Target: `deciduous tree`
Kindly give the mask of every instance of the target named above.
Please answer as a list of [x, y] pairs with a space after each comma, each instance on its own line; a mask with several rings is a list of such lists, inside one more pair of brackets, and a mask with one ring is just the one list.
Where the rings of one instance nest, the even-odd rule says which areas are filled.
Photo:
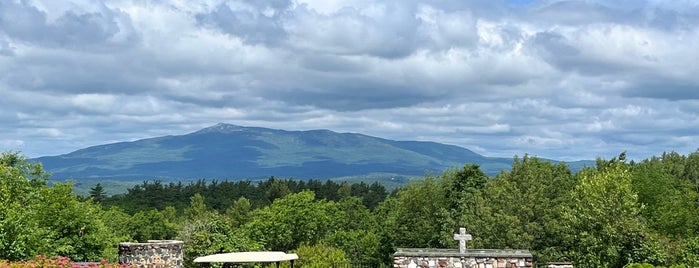
[[338, 209], [334, 202], [322, 200], [316, 200], [313, 192], [305, 191], [295, 194], [291, 194], [276, 200], [269, 206], [253, 212], [251, 221], [244, 225], [242, 229], [246, 231], [249, 237], [264, 244], [267, 249], [274, 250], [288, 251], [297, 248], [302, 243], [314, 244], [320, 241], [331, 232], [340, 229], [333, 216], [338, 214]]
[[646, 261], [633, 259], [634, 251], [641, 249], [644, 237], [647, 231], [641, 213], [641, 206], [638, 202], [638, 197], [632, 188], [629, 167], [621, 158], [608, 161], [598, 161], [597, 169], [585, 169], [578, 173], [579, 183], [571, 194], [571, 202], [565, 205], [562, 215], [564, 219], [561, 223], [566, 230], [565, 237], [567, 245], [564, 254], [576, 262], [576, 267], [621, 267], [629, 263]]

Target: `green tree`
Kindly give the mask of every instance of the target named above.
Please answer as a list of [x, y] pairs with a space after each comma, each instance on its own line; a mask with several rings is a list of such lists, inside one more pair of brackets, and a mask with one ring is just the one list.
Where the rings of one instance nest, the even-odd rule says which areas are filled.
[[50, 174], [44, 171], [41, 163], [31, 163], [27, 161], [25, 157], [21, 155], [17, 152], [3, 152], [0, 156], [0, 166], [10, 167], [16, 170], [24, 180], [28, 180], [31, 186], [38, 187], [45, 186]]
[[679, 258], [678, 262], [686, 265], [690, 267], [699, 267], [699, 236], [692, 236], [694, 237], [689, 237], [683, 241], [683, 243], [679, 251]]
[[478, 192], [485, 188], [486, 183], [488, 179], [487, 175], [482, 171], [478, 165], [472, 164], [468, 164], [459, 170], [449, 170], [442, 175], [442, 181], [449, 209], [456, 210], [468, 210], [468, 207], [462, 207], [466, 201], [467, 202]]
[[103, 186], [102, 187], [101, 183], [97, 183], [95, 186], [90, 189], [89, 193], [94, 202], [99, 203], [103, 201], [106, 196], [106, 193]]
[[699, 229], [699, 194], [695, 192], [689, 187], [680, 187], [682, 188], [672, 190], [660, 199], [660, 203], [655, 206], [648, 206], [654, 210], [648, 217], [652, 227], [657, 231], [668, 236], [677, 238], [690, 236], [696, 234]]
[[339, 230], [328, 235], [323, 241], [326, 245], [330, 245], [340, 249], [345, 253], [349, 262], [358, 267], [379, 267], [384, 261], [384, 256], [381, 255], [381, 237], [373, 230], [356, 229], [352, 230]]
[[50, 247], [49, 240], [44, 238], [50, 231], [45, 227], [40, 225], [36, 218], [35, 211], [28, 208], [40, 205], [37, 201], [39, 192], [25, 176], [20, 169], [16, 167], [23, 160], [15, 153], [3, 153], [0, 157], [0, 205], [0, 249], [0, 259], [17, 260], [26, 259], [46, 250]]
[[208, 208], [204, 202], [204, 197], [199, 194], [195, 194], [190, 200], [190, 206], [185, 209], [185, 220], [181, 228], [177, 237], [185, 242], [184, 257], [186, 267], [194, 267], [193, 261], [195, 257], [219, 253], [245, 251], [253, 251], [262, 249], [261, 245], [245, 236], [241, 230], [234, 228], [226, 218], [214, 210]]
[[347, 182], [343, 182], [338, 190], [337, 196], [341, 199], [347, 198], [351, 196], [352, 196], [352, 187]]
[[445, 247], [444, 242], [439, 235], [444, 224], [441, 212], [446, 205], [445, 196], [436, 178], [429, 176], [420, 181], [412, 183], [397, 191], [395, 195], [389, 197], [380, 204], [375, 211], [377, 220], [381, 218], [380, 233], [384, 247], [380, 253], [387, 258], [394, 252], [396, 247], [409, 247], [418, 248], [429, 247], [436, 248]]
[[684, 175], [689, 182], [693, 184], [695, 192], [699, 193], [699, 150], [687, 155], [684, 172]]
[[175, 238], [177, 231], [169, 222], [166, 218], [164, 214], [157, 210], [154, 209], [146, 212], [143, 211], [139, 212], [132, 216], [125, 228], [127, 228], [132, 238], [139, 242], [146, 242], [149, 240], [167, 240]]
[[242, 231], [234, 228], [230, 226], [223, 216], [216, 214], [210, 214], [208, 217], [187, 221], [180, 232], [179, 237], [185, 242], [184, 255], [185, 267], [195, 267], [193, 261], [196, 257], [220, 253], [248, 251], [257, 251], [263, 249], [262, 245], [244, 235]]
[[466, 165], [460, 169], [449, 170], [442, 175], [442, 188], [446, 199], [445, 206], [441, 208], [441, 237], [443, 244], [454, 248], [456, 244], [452, 237], [459, 227], [465, 227], [474, 238], [469, 245], [480, 248], [529, 248], [536, 258], [542, 262], [561, 260], [562, 240], [560, 233], [560, 207], [568, 201], [568, 196], [575, 186], [575, 180], [569, 168], [563, 163], [556, 164], [526, 155], [522, 158], [514, 157], [511, 171], [503, 171], [490, 180], [477, 165]]
[[52, 251], [44, 252], [48, 255], [54, 255], [65, 256], [77, 261], [91, 261], [98, 260], [104, 257], [105, 250], [114, 246], [114, 235], [107, 228], [101, 218], [102, 212], [100, 206], [89, 202], [80, 202], [72, 192], [72, 186], [68, 184], [55, 184], [51, 187], [42, 187], [39, 193], [40, 204], [31, 208], [36, 212], [34, 220], [39, 222], [40, 227], [50, 230], [50, 235], [44, 237], [49, 240]]
[[108, 209], [102, 211], [100, 217], [109, 231], [114, 234], [115, 238], [121, 242], [126, 242], [133, 241], [131, 230], [128, 227], [130, 223], [131, 219], [131, 215], [127, 214], [124, 210], [117, 206], [113, 206]]
[[638, 197], [632, 189], [629, 167], [622, 157], [605, 162], [599, 160], [597, 170], [585, 169], [578, 173], [579, 183], [571, 194], [571, 202], [564, 206], [562, 225], [566, 231], [565, 235], [566, 249], [564, 253], [574, 261], [577, 267], [621, 267], [629, 263], [646, 261], [633, 259], [634, 252], [642, 248], [643, 238], [647, 231], [641, 213], [641, 206], [638, 202]]
[[272, 202], [277, 199], [281, 198], [291, 193], [291, 191], [287, 185], [287, 181], [283, 180], [276, 179], [272, 179], [271, 184], [269, 188], [266, 193], [266, 195], [269, 201]]
[[291, 194], [274, 201], [270, 206], [252, 212], [252, 220], [244, 225], [242, 229], [246, 231], [249, 237], [256, 241], [261, 241], [267, 249], [286, 251], [297, 248], [302, 243], [315, 244], [330, 233], [340, 228], [332, 216], [338, 215], [338, 209], [334, 202], [322, 200], [315, 200], [314, 192], [305, 191], [295, 194]]
[[190, 206], [184, 209], [184, 216], [186, 220], [195, 220], [205, 218], [217, 213], [206, 206], [204, 197], [201, 194], [197, 193], [190, 198]]
[[162, 212], [163, 215], [166, 221], [172, 226], [176, 229], [177, 229], [178, 222], [177, 213], [177, 209], [173, 206], [167, 206]]
[[79, 201], [76, 196], [72, 194], [72, 187], [68, 184], [55, 184], [51, 186], [46, 185], [48, 174], [44, 172], [40, 164], [27, 162], [25, 158], [16, 153], [3, 153], [0, 157], [0, 222], [0, 259], [18, 260], [28, 258], [38, 254], [53, 256], [58, 255], [67, 256], [75, 260], [97, 260], [109, 253], [108, 249], [115, 240], [114, 234], [110, 233], [101, 218], [101, 208], [93, 204]]
[[226, 210], [226, 215], [230, 218], [232, 226], [238, 227], [246, 223], [250, 220], [251, 207], [251, 203], [246, 197], [241, 197], [235, 201], [230, 208]]
[[388, 194], [385, 187], [378, 182], [375, 182], [368, 186], [368, 189], [362, 197], [364, 203], [369, 209], [373, 211], [378, 205], [381, 202], [386, 198]]
[[335, 267], [350, 267], [350, 262], [343, 251], [334, 247], [322, 243], [318, 243], [313, 245], [302, 244], [295, 252], [300, 258], [296, 261], [295, 267], [308, 268]]
[[[475, 231], [486, 231], [484, 226], [479, 226], [484, 218], [493, 214], [485, 211], [489, 208], [484, 206], [483, 193], [488, 180], [487, 175], [482, 171], [478, 165], [468, 164], [459, 169], [451, 169], [444, 172], [441, 177], [441, 185], [445, 202], [443, 207], [438, 208], [439, 213], [441, 214], [440, 218], [444, 219], [441, 231], [442, 244], [451, 246], [455, 246], [455, 241], [453, 241], [453, 233], [461, 227], [468, 227], [472, 233]], [[485, 237], [477, 235], [478, 240], [473, 242], [480, 245], [479, 241]]]
[[25, 160], [18, 152], [14, 152], [10, 151], [8, 152], [2, 152], [2, 154], [0, 154], [0, 166], [11, 167], [15, 167], [19, 165], [21, 163], [25, 162]]
[[331, 216], [338, 224], [339, 228], [328, 235], [322, 240], [327, 244], [342, 249], [347, 257], [353, 265], [365, 267], [378, 267], [383, 261], [380, 251], [381, 245], [380, 237], [378, 234], [378, 225], [374, 216], [364, 204], [362, 198], [349, 196], [342, 199], [336, 203], [338, 208], [338, 214]]
[[645, 208], [643, 214], [650, 222], [651, 226], [660, 224], [657, 220], [658, 214], [669, 195], [673, 199], [677, 197], [675, 194], [675, 178], [664, 168], [664, 164], [660, 158], [652, 157], [652, 158], [644, 160], [632, 167], [632, 185], [633, 189], [638, 195], [638, 199], [640, 203], [644, 204]]

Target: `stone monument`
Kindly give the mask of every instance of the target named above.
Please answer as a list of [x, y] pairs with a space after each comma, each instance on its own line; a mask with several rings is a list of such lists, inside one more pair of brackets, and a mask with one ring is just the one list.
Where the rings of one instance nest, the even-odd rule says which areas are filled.
[[119, 264], [128, 264], [140, 268], [183, 268], [183, 248], [184, 242], [175, 240], [150, 240], [146, 243], [130, 243], [128, 242], [119, 244]]
[[454, 235], [454, 239], [459, 241], [459, 249], [406, 248], [400, 248], [395, 252], [393, 266], [395, 268], [532, 268], [534, 264], [533, 256], [527, 249], [467, 249], [467, 241], [472, 240], [472, 236], [466, 233], [466, 228], [460, 228], [458, 233]]
[[472, 240], [472, 236], [471, 235], [466, 233], [466, 229], [462, 227], [462, 228], [458, 229], [460, 230], [458, 234], [454, 234], [454, 240], [458, 240], [459, 242], [459, 252], [461, 253], [465, 253], [466, 251], [467, 246], [466, 242]]

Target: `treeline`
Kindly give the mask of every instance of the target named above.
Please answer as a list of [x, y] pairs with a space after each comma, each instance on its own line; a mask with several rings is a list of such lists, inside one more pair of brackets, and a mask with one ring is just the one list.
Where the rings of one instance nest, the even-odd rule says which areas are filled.
[[389, 194], [379, 185], [291, 180], [272, 178], [262, 182], [197, 182], [186, 185], [144, 182], [120, 196], [104, 197], [95, 186], [94, 197], [83, 201], [70, 194], [70, 186], [60, 184], [50, 187], [45, 185], [45, 174], [37, 164], [27, 164], [19, 155], [4, 153], [0, 161], [0, 259], [24, 259], [38, 253], [71, 257], [76, 260], [91, 260], [115, 257], [116, 243], [123, 241], [143, 241], [149, 239], [180, 239], [185, 241], [185, 260], [189, 265], [194, 257], [221, 252], [264, 250], [294, 251], [299, 255], [298, 267], [326, 267], [348, 265], [370, 267], [390, 267], [392, 254], [399, 247], [457, 248], [452, 234], [463, 226], [474, 236], [468, 248], [519, 248], [531, 250], [539, 264], [554, 261], [572, 261], [579, 267], [651, 267], [656, 266], [699, 267], [699, 151], [686, 155], [672, 152], [638, 162], [627, 161], [624, 154], [609, 160], [598, 159], [597, 164], [574, 173], [563, 163], [555, 164], [532, 157], [514, 158], [512, 169], [488, 178], [477, 165], [468, 164], [409, 184]]
[[[675, 153], [669, 153], [637, 163], [626, 161], [624, 154], [610, 160], [598, 160], [595, 167], [585, 168], [574, 174], [565, 164], [553, 164], [527, 156], [514, 160], [512, 170], [488, 179], [477, 166], [469, 165], [460, 170], [447, 171], [441, 178], [427, 178], [421, 182], [412, 184], [386, 200], [388, 211], [385, 218], [395, 231], [388, 234], [395, 247], [410, 246], [444, 247], [452, 245], [451, 236], [458, 226], [466, 226], [474, 238], [469, 247], [482, 248], [517, 248], [530, 249], [539, 263], [555, 261], [572, 261], [579, 267], [622, 267], [634, 263], [644, 263], [661, 266], [680, 265], [699, 267], [699, 227], [696, 223], [699, 218], [698, 181], [693, 172], [699, 165], [699, 152], [684, 156]], [[408, 217], [415, 213], [415, 208], [420, 208], [419, 214], [429, 217]]]
[[126, 193], [107, 197], [102, 186], [98, 183], [95, 187], [91, 188], [90, 197], [99, 202], [106, 208], [113, 206], [119, 207], [130, 214], [154, 209], [163, 210], [167, 207], [172, 207], [180, 213], [190, 204], [190, 199], [196, 194], [202, 195], [206, 206], [222, 213], [232, 206], [235, 201], [242, 197], [250, 201], [252, 209], [262, 208], [271, 204], [274, 200], [292, 193], [307, 191], [315, 193], [315, 200], [325, 200], [338, 201], [344, 197], [352, 196], [361, 198], [363, 205], [372, 210], [385, 199], [388, 193], [385, 187], [377, 182], [370, 184], [362, 182], [357, 183], [337, 182], [329, 180], [324, 181], [312, 179], [308, 180], [279, 179], [272, 176], [266, 180], [255, 182], [249, 180], [235, 181], [215, 181], [208, 182], [203, 179], [185, 184], [181, 182], [164, 183], [160, 181], [145, 181], [141, 184], [128, 189]]

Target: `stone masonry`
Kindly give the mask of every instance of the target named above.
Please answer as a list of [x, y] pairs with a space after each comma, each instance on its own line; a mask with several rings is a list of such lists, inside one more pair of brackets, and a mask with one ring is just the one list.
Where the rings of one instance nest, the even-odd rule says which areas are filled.
[[533, 257], [528, 250], [506, 250], [484, 249], [469, 249], [462, 253], [458, 250], [447, 249], [399, 248], [394, 255], [393, 268], [529, 268], [533, 267]]
[[119, 263], [132, 265], [141, 268], [183, 268], [183, 241], [171, 240], [150, 240], [146, 243], [119, 243]]

